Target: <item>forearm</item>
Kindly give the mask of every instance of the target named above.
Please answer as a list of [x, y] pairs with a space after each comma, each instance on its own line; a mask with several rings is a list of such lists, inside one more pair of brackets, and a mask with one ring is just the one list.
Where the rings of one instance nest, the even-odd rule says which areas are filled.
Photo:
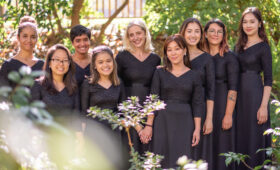
[[267, 107], [268, 105], [269, 100], [271, 91], [271, 88], [272, 90], [271, 86], [264, 86], [264, 88], [262, 100], [261, 107]]
[[213, 113], [214, 105], [214, 101], [212, 100], [207, 100], [206, 103], [207, 110], [206, 113], [207, 111], [206, 118], [206, 119], [211, 120], [213, 119]]
[[152, 114], [153, 115], [148, 115], [147, 121], [146, 124], [149, 125], [153, 125], [154, 115]]
[[227, 99], [226, 110], [225, 115], [232, 116], [233, 114], [234, 109], [236, 104], [237, 94], [237, 92], [233, 90], [229, 90], [228, 92]]
[[199, 130], [200, 132], [201, 126], [201, 118], [199, 117], [195, 117], [194, 120], [195, 126], [195, 130]]

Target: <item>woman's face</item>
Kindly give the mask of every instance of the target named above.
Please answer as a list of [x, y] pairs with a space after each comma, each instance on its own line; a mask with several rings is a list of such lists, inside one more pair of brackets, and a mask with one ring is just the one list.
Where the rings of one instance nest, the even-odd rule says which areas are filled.
[[33, 51], [37, 42], [37, 33], [35, 29], [30, 26], [26, 26], [28, 27], [23, 28], [18, 37], [18, 41], [20, 45], [20, 47], [22, 50], [29, 51]]
[[213, 23], [211, 23], [206, 33], [206, 36], [209, 43], [209, 45], [220, 45], [223, 39], [223, 28], [218, 25], [219, 24]]
[[128, 38], [130, 43], [136, 48], [143, 48], [145, 44], [146, 38], [145, 31], [143, 31], [143, 30], [140, 26], [135, 25], [131, 26], [128, 30]]
[[85, 55], [89, 53], [88, 52], [90, 45], [90, 41], [87, 35], [85, 34], [81, 34], [83, 35], [77, 36], [75, 37], [72, 43], [73, 47], [75, 48], [75, 52], [81, 54]]
[[245, 15], [242, 22], [242, 26], [243, 30], [247, 36], [252, 36], [258, 34], [258, 30], [261, 24], [260, 23], [256, 17], [251, 13], [249, 13]]
[[201, 33], [200, 26], [196, 23], [189, 23], [185, 31], [184, 36], [184, 37], [186, 41], [188, 46], [197, 46], [197, 45], [199, 42], [201, 38]]
[[66, 52], [64, 50], [60, 49], [59, 49], [55, 51], [51, 59], [50, 64], [50, 68], [52, 71], [53, 76], [63, 76], [67, 73], [69, 69], [70, 61], [68, 57]]
[[110, 76], [113, 71], [113, 66], [114, 68], [113, 61], [113, 60], [111, 56], [106, 52], [102, 52], [100, 53], [96, 56], [95, 65], [97, 72], [99, 73], [100, 77], [106, 77]]
[[169, 43], [167, 47], [167, 56], [170, 61], [172, 65], [177, 65], [183, 63], [183, 58], [186, 53], [186, 49], [184, 49], [180, 48], [178, 44], [174, 41], [173, 41]]

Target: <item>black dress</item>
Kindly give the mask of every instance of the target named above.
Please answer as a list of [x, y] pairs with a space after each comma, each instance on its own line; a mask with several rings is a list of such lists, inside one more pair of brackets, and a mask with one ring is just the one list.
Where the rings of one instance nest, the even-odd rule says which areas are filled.
[[165, 156], [161, 163], [163, 168], [172, 168], [176, 167], [176, 162], [178, 158], [184, 155], [191, 159], [193, 158], [193, 154], [192, 139], [195, 126], [194, 125], [194, 117], [200, 117], [202, 112], [203, 100], [201, 81], [198, 75], [194, 71], [190, 70], [178, 77], [175, 76], [167, 70], [161, 68], [155, 71], [151, 88], [151, 93], [159, 95], [161, 100], [162, 100], [167, 104], [165, 110], [162, 110], [157, 113], [154, 122], [153, 139], [152, 144], [153, 152]]
[[[15, 87], [13, 86], [17, 85], [8, 79], [8, 74], [12, 71], [19, 71], [19, 69], [23, 66], [27, 66], [27, 65], [16, 59], [11, 58], [11, 59], [6, 60], [3, 64], [0, 71], [0, 83], [1, 87], [3, 85]], [[39, 60], [31, 67], [32, 71], [38, 70], [42, 70], [44, 63], [44, 61], [43, 60]]]
[[[87, 116], [86, 123], [85, 136], [93, 141], [93, 142], [98, 144], [102, 148], [104, 147], [106, 151], [104, 153], [107, 158], [112, 161], [113, 165], [114, 165], [115, 169], [127, 169], [123, 167], [126, 165], [124, 157], [128, 159], [127, 151], [125, 151], [123, 155], [121, 152], [127, 148], [122, 146], [122, 141], [121, 132], [118, 128], [113, 131], [111, 126], [106, 120], [102, 121], [98, 118], [94, 119]], [[102, 109], [110, 109], [117, 112], [117, 105], [125, 99], [125, 94], [124, 89], [122, 84], [117, 86], [111, 85], [108, 89], [98, 84], [90, 84], [86, 78], [81, 87], [81, 98], [82, 112], [87, 115], [87, 110], [92, 106], [96, 106]], [[96, 139], [96, 126], [92, 126], [95, 124], [101, 124], [103, 131], [103, 135], [107, 135], [110, 137], [110, 141], [102, 139]], [[110, 147], [107, 143], [113, 143], [113, 151], [109, 149]], [[119, 152], [112, 152], [117, 149]]]
[[228, 130], [222, 130], [222, 121], [224, 117], [226, 111], [227, 99], [228, 91], [230, 90], [237, 91], [238, 82], [239, 68], [238, 62], [236, 56], [231, 52], [226, 52], [222, 58], [219, 54], [213, 56], [215, 65], [215, 73], [216, 71], [215, 78], [215, 99], [213, 117], [213, 170], [233, 170], [235, 166], [231, 165], [226, 168], [225, 161], [225, 157], [219, 155], [220, 153], [235, 152], [235, 120], [236, 114], [234, 110], [233, 115], [233, 121], [232, 128]]
[[[91, 106], [96, 106], [102, 109], [110, 109], [114, 111], [114, 112], [118, 111], [117, 106], [118, 104], [124, 100], [125, 100], [125, 94], [124, 89], [122, 84], [121, 84], [117, 86], [111, 85], [108, 89], [98, 84], [99, 83], [93, 84], [89, 84], [89, 82], [86, 78], [81, 87], [81, 101], [82, 111], [84, 115], [88, 114], [87, 111]], [[104, 125], [111, 129], [111, 125], [106, 121], [99, 121], [99, 119], [96, 119]], [[87, 119], [91, 119], [93, 118], [89, 118]]]
[[[118, 66], [118, 75], [123, 81], [127, 97], [134, 96], [138, 96], [141, 104], [142, 104], [146, 97], [146, 96], [150, 94], [150, 88], [153, 75], [156, 68], [160, 64], [161, 60], [159, 56], [153, 53], [150, 54], [144, 61], [140, 61], [128, 51], [123, 51], [118, 53], [116, 59]], [[138, 134], [134, 128], [130, 128], [130, 132], [133, 145], [135, 150], [142, 154], [146, 151], [151, 150], [151, 142], [147, 144], [142, 144]], [[126, 134], [124, 134], [124, 138], [127, 139]]]
[[[264, 131], [270, 128], [270, 115], [268, 110], [268, 118], [267, 122], [261, 125], [257, 124], [257, 113], [262, 101], [263, 93], [264, 86], [272, 86], [272, 57], [270, 47], [266, 42], [260, 42], [248, 48], [242, 52], [238, 54], [238, 60], [241, 68], [240, 83], [238, 94], [237, 107], [237, 146], [236, 148], [238, 153], [246, 154], [250, 156], [251, 159], [247, 159], [247, 163], [251, 166], [254, 167], [262, 164], [266, 157], [264, 152], [255, 153], [259, 149], [269, 147], [271, 146], [271, 137], [267, 135], [263, 136]], [[244, 165], [238, 166], [238, 170], [247, 169]], [[264, 83], [260, 74], [263, 71]], [[269, 110], [269, 104], [268, 107]]]
[[84, 68], [80, 67], [76, 62], [75, 65], [75, 76], [77, 84], [80, 90], [80, 88], [85, 78], [85, 76], [90, 76], [90, 64], [88, 65]]
[[[55, 94], [51, 93], [48, 91], [46, 89], [39, 81], [35, 81], [35, 83], [31, 89], [32, 100], [39, 100], [43, 101], [46, 105], [46, 109], [50, 112], [59, 123], [63, 123], [71, 124], [73, 119], [77, 118], [72, 116], [78, 116], [79, 104], [79, 97], [77, 92], [71, 95], [69, 95], [66, 87], [62, 90], [59, 92]], [[80, 130], [80, 126], [79, 128], [77, 124], [80, 122], [75, 122], [75, 127], [73, 127], [77, 130]], [[63, 122], [65, 118], [72, 121], [70, 122]]]
[[[212, 56], [207, 53], [204, 53], [191, 60], [191, 69], [197, 72], [198, 72], [199, 75], [201, 79], [204, 93], [204, 104], [206, 104], [206, 100], [210, 100], [214, 101], [215, 91], [215, 69], [214, 62]], [[212, 133], [207, 135], [203, 135], [203, 127], [206, 117], [206, 105], [203, 106], [204, 110], [202, 111], [201, 128], [201, 140], [198, 146], [195, 147], [195, 154], [194, 159], [199, 160], [197, 159], [202, 159], [207, 161], [208, 163], [208, 170], [212, 170], [212, 161], [213, 163], [212, 156], [213, 151], [212, 148], [213, 143], [212, 140]]]

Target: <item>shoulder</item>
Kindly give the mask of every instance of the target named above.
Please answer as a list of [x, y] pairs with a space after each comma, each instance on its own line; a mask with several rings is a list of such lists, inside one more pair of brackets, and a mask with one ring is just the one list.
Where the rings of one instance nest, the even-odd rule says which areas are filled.
[[189, 74], [190, 74], [195, 85], [196, 84], [201, 84], [201, 80], [200, 76], [198, 72], [194, 70], [189, 70]]
[[265, 50], [271, 50], [270, 45], [266, 42], [262, 42], [261, 45]]
[[120, 58], [130, 55], [130, 52], [126, 50], [123, 50], [119, 51], [116, 57], [119, 58]]

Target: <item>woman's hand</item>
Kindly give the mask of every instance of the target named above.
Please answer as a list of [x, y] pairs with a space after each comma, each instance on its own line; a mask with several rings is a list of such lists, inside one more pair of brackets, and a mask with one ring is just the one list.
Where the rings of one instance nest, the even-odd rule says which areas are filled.
[[232, 116], [230, 115], [225, 114], [225, 115], [222, 121], [222, 128], [223, 130], [227, 130], [231, 128], [232, 126]]
[[200, 140], [200, 129], [195, 129], [193, 133], [192, 143], [192, 147], [196, 146], [199, 142]]
[[268, 118], [268, 108], [265, 106], [261, 106], [258, 111], [257, 114], [257, 118], [259, 126], [260, 125], [266, 123]]
[[213, 123], [211, 119], [206, 119], [203, 126], [203, 134], [205, 135], [210, 134], [213, 130]]
[[153, 131], [152, 127], [148, 126], [144, 126], [146, 127], [144, 129], [140, 131], [139, 135], [142, 143], [145, 144], [149, 143], [150, 139], [151, 141], [152, 135], [152, 129]]

